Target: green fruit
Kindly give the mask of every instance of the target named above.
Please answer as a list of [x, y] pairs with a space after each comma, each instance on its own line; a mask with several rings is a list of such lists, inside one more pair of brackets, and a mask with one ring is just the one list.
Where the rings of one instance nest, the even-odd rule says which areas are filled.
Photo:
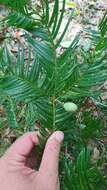
[[86, 125], [84, 124], [80, 124], [80, 129], [85, 129], [86, 127]]
[[64, 108], [67, 112], [76, 112], [78, 108], [76, 104], [72, 102], [66, 102], [66, 104], [65, 102], [63, 106]]

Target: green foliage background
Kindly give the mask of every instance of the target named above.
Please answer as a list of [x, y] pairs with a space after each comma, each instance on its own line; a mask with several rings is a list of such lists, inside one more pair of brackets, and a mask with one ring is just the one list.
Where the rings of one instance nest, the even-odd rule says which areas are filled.
[[[7, 0], [4, 1], [0, 0], [0, 3], [6, 6], [9, 14], [0, 23], [8, 27], [19, 28], [24, 29], [26, 38], [28, 45], [28, 60], [25, 59], [26, 53], [20, 44], [17, 57], [11, 54], [6, 43], [0, 49], [0, 102], [6, 114], [6, 122], [1, 120], [0, 127], [3, 128], [5, 123], [7, 122], [10, 128], [18, 131], [22, 130], [23, 132], [31, 130], [35, 130], [35, 123], [39, 122], [40, 126], [39, 130], [41, 134], [41, 151], [44, 143], [50, 134], [57, 130], [62, 130], [65, 134], [65, 138], [60, 159], [61, 189], [64, 190], [105, 190], [107, 186], [107, 175], [101, 170], [104, 159], [102, 153], [100, 158], [94, 162], [92, 161], [93, 147], [90, 142], [98, 143], [99, 149], [103, 152], [102, 144], [99, 142], [103, 134], [104, 124], [103, 118], [107, 113], [107, 107], [106, 102], [102, 102], [101, 98], [102, 90], [99, 90], [99, 85], [103, 84], [107, 77], [107, 59], [106, 54], [107, 42], [107, 38], [106, 34], [107, 30], [107, 14], [105, 13], [97, 31], [92, 30], [88, 31], [89, 35], [93, 40], [94, 48], [88, 52], [79, 47], [79, 40], [82, 32], [77, 35], [71, 44], [62, 54], [58, 55], [57, 50], [60, 46], [71, 20], [75, 18], [75, 14], [73, 11], [69, 17], [65, 27], [61, 35], [59, 37], [59, 32], [64, 15], [65, 5], [65, 0], [62, 1], [62, 10], [59, 9], [59, 0], [54, 0], [54, 4], [52, 14], [50, 11], [50, 4], [48, 0], [40, 1], [37, 6], [33, 7], [31, 6], [31, 2], [26, 0], [17, 1]], [[65, 111], [63, 107], [64, 102], [68, 102], [70, 101], [78, 105], [78, 111], [74, 113]], [[81, 58], [81, 63], [78, 57], [79, 54]], [[94, 112], [97, 112], [97, 116], [94, 116]]]

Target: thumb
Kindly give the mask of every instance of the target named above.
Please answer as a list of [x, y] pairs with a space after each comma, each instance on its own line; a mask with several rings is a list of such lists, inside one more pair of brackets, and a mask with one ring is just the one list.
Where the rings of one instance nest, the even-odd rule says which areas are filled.
[[38, 138], [37, 133], [35, 132], [28, 132], [26, 133], [15, 141], [7, 151], [5, 154], [6, 157], [8, 158], [12, 157], [10, 158], [15, 158], [16, 155], [18, 159], [22, 158], [24, 159], [22, 160], [25, 160], [33, 148], [36, 143], [37, 145], [39, 141]]
[[64, 134], [60, 131], [57, 131], [53, 133], [48, 140], [46, 144], [44, 152], [41, 163], [40, 168], [40, 170], [39, 170], [43, 175], [43, 172], [46, 177], [51, 176], [56, 177], [54, 176], [58, 175], [58, 163], [61, 144], [64, 138]]

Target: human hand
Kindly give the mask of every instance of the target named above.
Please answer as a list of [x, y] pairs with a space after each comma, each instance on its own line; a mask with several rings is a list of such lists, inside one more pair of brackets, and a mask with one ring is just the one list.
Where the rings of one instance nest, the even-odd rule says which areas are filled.
[[[0, 189], [3, 190], [58, 190], [60, 189], [59, 185], [58, 166], [59, 155], [61, 143], [63, 140], [64, 136], [62, 132], [58, 131], [53, 133], [47, 141], [43, 155], [39, 170], [37, 171], [31, 168], [30, 164], [27, 164], [28, 158], [34, 146], [38, 144], [39, 140], [37, 134], [34, 132], [29, 132], [20, 137], [7, 151], [4, 156], [0, 159]], [[35, 163], [36, 161], [36, 156], [35, 158]]]

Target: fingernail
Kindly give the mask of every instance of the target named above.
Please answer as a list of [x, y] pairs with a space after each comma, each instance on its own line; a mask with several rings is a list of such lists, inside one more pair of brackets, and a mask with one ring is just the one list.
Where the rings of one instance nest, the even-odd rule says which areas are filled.
[[50, 138], [50, 140], [55, 139], [60, 143], [63, 141], [64, 137], [64, 133], [60, 131], [56, 131]]

